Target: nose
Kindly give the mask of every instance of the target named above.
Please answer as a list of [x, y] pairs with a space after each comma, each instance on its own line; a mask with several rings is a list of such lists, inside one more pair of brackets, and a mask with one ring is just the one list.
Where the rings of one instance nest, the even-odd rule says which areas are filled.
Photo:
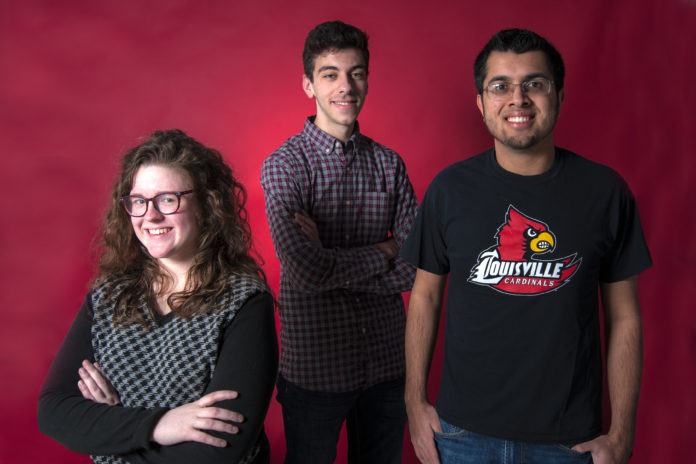
[[348, 73], [341, 73], [339, 76], [339, 91], [346, 93], [350, 93], [353, 89], [354, 83], [352, 79]]
[[154, 200], [150, 199], [152, 200], [148, 200], [148, 207], [146, 212], [144, 216], [147, 219], [153, 221], [161, 220], [162, 219], [164, 215], [157, 210], [155, 206]]
[[524, 106], [529, 104], [529, 99], [527, 94], [524, 90], [521, 84], [517, 84], [513, 86], [512, 93], [511, 104], [519, 106]]

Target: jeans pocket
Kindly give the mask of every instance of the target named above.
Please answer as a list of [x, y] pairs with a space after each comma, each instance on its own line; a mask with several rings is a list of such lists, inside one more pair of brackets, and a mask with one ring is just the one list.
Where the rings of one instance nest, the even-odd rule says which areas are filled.
[[589, 451], [585, 452], [582, 452], [571, 449], [573, 448], [571, 447], [575, 445], [557, 444], [555, 446], [562, 451], [567, 454], [571, 456], [575, 456], [580, 457], [587, 456], [591, 453]]
[[434, 438], [460, 438], [468, 435], [472, 432], [448, 423], [441, 419], [440, 420], [441, 426], [443, 431], [441, 432], [434, 431]]

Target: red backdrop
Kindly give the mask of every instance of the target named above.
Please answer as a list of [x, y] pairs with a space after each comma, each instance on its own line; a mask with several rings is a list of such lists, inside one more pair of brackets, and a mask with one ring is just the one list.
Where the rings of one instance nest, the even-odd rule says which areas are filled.
[[[205, 144], [220, 149], [248, 189], [250, 218], [255, 240], [274, 289], [278, 282], [278, 265], [270, 241], [258, 179], [263, 158], [299, 129], [314, 107], [301, 90], [301, 51], [305, 35], [315, 23], [336, 18], [361, 26], [371, 35], [370, 97], [360, 118], [362, 131], [402, 154], [419, 198], [435, 174], [445, 166], [483, 150], [491, 144], [475, 105], [471, 66], [476, 53], [496, 30], [506, 27], [528, 27], [551, 39], [564, 55], [567, 68], [566, 99], [556, 131], [556, 143], [620, 170], [635, 192], [655, 265], [640, 278], [645, 330], [645, 364], [634, 463], [689, 462], [696, 426], [696, 326], [690, 270], [696, 263], [693, 211], [695, 165], [691, 140], [696, 127], [693, 52], [696, 4], [695, 0], [562, 0], [527, 2], [503, 0], [466, 5], [460, 1], [392, 1], [346, 2], [306, 1], [211, 2], [198, 0], [124, 1], [90, 0], [74, 1], [0, 0], [0, 210], [3, 218], [0, 233], [0, 297], [3, 321], [0, 325], [0, 463], [89, 462], [37, 432], [36, 400], [42, 379], [81, 302], [95, 266], [91, 245], [115, 175], [119, 157], [142, 136], [158, 128], [180, 127]], [[276, 464], [285, 453], [279, 405], [273, 400], [266, 423]], [[438, 390], [441, 356], [437, 353], [430, 382], [431, 397]], [[417, 462], [407, 437], [403, 462]]]

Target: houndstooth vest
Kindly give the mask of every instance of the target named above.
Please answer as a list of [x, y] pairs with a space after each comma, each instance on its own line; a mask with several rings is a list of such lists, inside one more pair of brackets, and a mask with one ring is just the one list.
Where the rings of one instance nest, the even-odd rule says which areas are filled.
[[[210, 381], [215, 369], [223, 330], [235, 317], [240, 307], [253, 295], [268, 290], [264, 284], [256, 280], [230, 276], [226, 291], [219, 299], [218, 308], [224, 308], [216, 313], [210, 312], [193, 316], [188, 321], [176, 316], [144, 333], [142, 325], [116, 326], [112, 324], [113, 306], [120, 289], [116, 289], [111, 299], [106, 298], [106, 291], [111, 284], [107, 282], [92, 290], [92, 306], [94, 315], [91, 333], [95, 359], [101, 366], [106, 376], [119, 394], [123, 407], [174, 408], [199, 399]], [[95, 463], [127, 463], [124, 459], [117, 456], [91, 456]], [[243, 461], [252, 460], [259, 451], [257, 445]]]

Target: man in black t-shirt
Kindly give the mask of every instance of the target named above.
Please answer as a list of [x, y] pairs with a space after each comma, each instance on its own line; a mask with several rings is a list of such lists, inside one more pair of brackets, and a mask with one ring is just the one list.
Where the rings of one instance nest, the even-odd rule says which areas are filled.
[[[474, 67], [478, 107], [494, 140], [494, 148], [444, 169], [430, 184], [401, 256], [419, 268], [409, 302], [406, 336], [406, 401], [411, 437], [417, 455], [423, 463], [535, 462], [548, 463], [574, 462], [627, 463], [632, 450], [642, 362], [641, 324], [636, 275], [651, 265], [633, 196], [624, 181], [612, 170], [554, 145], [553, 130], [564, 97], [562, 57], [547, 40], [528, 30], [512, 29], [497, 32], [477, 57]], [[434, 408], [427, 400], [426, 384], [445, 288], [448, 279], [444, 365], [438, 398]], [[607, 369], [612, 421], [607, 434], [601, 435], [602, 368], [598, 299], [601, 291], [607, 334]]]

